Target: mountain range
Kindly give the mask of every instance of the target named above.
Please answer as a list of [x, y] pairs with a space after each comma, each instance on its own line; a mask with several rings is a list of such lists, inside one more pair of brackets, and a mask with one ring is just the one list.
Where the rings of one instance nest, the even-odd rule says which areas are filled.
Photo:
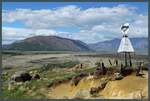
[[[116, 38], [111, 40], [110, 40], [96, 43], [87, 45], [92, 49], [96, 51], [102, 51], [109, 52], [113, 53], [111, 52], [116, 52], [119, 46], [121, 39]], [[134, 49], [137, 53], [147, 53], [148, 49], [148, 38], [142, 37], [138, 38], [130, 38], [130, 40]]]
[[[116, 38], [111, 40], [100, 42], [99, 42], [92, 44], [87, 44], [79, 40], [76, 40], [65, 38], [60, 37], [56, 36], [35, 36], [33, 37], [27, 38], [23, 40], [18, 41], [8, 45], [3, 45], [3, 49], [8, 50], [14, 50], [31, 51], [78, 51], [90, 51], [105, 52], [109, 52], [111, 53], [116, 52], [119, 46], [121, 39]], [[148, 47], [148, 38], [142, 37], [140, 38], [130, 38], [132, 44], [136, 52], [143, 53], [147, 53]]]

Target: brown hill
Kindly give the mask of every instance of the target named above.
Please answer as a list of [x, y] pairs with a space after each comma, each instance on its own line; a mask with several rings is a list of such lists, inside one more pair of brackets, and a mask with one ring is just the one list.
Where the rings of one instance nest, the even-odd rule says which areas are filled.
[[32, 37], [16, 42], [9, 45], [7, 47], [8, 50], [16, 50], [31, 51], [90, 51], [90, 50], [87, 44], [83, 43], [82, 41], [69, 39], [56, 36], [35, 36], [33, 37]]

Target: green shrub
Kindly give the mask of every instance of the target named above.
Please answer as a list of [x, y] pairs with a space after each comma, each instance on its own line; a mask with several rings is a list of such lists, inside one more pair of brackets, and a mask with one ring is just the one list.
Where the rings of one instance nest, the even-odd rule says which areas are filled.
[[77, 61], [66, 61], [68, 62], [57, 63], [57, 62], [55, 63], [51, 63], [47, 64], [42, 67], [41, 68], [41, 72], [46, 71], [53, 68], [70, 68], [80, 63]]

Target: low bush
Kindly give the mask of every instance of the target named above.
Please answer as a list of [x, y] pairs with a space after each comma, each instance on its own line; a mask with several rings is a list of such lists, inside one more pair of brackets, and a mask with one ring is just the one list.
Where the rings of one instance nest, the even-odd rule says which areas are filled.
[[41, 68], [41, 72], [44, 71], [46, 71], [53, 68], [71, 68], [80, 63], [77, 61], [66, 61], [68, 62], [56, 63], [58, 62], [54, 63], [51, 63], [47, 64], [42, 67]]

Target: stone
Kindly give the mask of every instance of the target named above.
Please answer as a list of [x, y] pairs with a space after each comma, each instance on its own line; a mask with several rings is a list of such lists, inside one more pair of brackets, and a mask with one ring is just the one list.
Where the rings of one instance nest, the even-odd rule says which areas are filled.
[[100, 90], [105, 88], [106, 85], [108, 81], [101, 81], [101, 85], [99, 87]]
[[77, 85], [81, 79], [80, 77], [73, 77], [71, 81], [71, 85], [73, 85], [77, 86]]
[[123, 76], [119, 73], [114, 73], [114, 76], [115, 80], [119, 80], [123, 79]]
[[99, 87], [93, 87], [90, 89], [90, 93], [91, 95], [99, 92]]
[[39, 74], [35, 74], [32, 78], [35, 80], [40, 79], [40, 78]]
[[21, 82], [30, 81], [32, 77], [29, 73], [22, 71], [18, 72], [15, 73], [15, 74], [11, 76], [11, 80], [13, 80], [17, 82]]

